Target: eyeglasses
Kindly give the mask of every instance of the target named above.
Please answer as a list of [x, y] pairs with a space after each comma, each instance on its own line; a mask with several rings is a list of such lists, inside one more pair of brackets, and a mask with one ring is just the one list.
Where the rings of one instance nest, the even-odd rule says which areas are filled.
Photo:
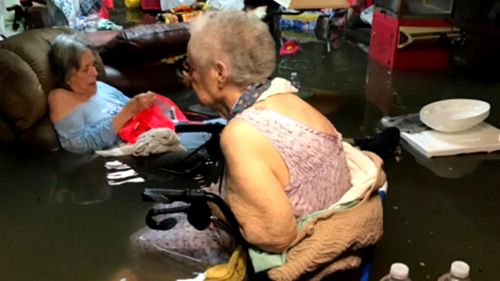
[[194, 68], [189, 60], [190, 59], [186, 56], [183, 60], [182, 69], [183, 72], [189, 75], [191, 75], [194, 70]]
[[183, 59], [182, 64], [182, 72], [181, 70], [182, 75], [182, 79], [186, 87], [190, 88], [191, 86], [192, 74], [195, 68], [192, 65], [189, 60], [187, 56], [186, 55]]

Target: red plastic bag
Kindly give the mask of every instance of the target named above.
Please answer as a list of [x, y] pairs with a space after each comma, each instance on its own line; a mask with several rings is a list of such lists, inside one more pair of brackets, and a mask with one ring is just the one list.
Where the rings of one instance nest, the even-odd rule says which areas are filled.
[[175, 124], [179, 122], [188, 122], [188, 120], [184, 114], [176, 104], [168, 98], [155, 93], [156, 97], [155, 101], [150, 108], [144, 110], [139, 113], [124, 126], [118, 133], [121, 139], [132, 144], [136, 142], [139, 135], [153, 128], [169, 128], [175, 131]]

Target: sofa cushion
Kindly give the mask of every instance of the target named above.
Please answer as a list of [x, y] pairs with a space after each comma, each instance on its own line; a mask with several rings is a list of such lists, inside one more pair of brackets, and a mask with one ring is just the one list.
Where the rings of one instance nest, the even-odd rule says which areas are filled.
[[156, 24], [139, 25], [124, 30], [108, 42], [99, 47], [99, 52], [103, 60], [108, 65], [119, 67], [135, 65], [161, 60], [161, 59], [186, 53], [189, 36], [188, 25], [183, 23], [177, 24], [169, 24], [160, 23]]
[[55, 151], [60, 149], [60, 145], [56, 134], [52, 124], [47, 116], [45, 116], [40, 119], [32, 126], [25, 130], [21, 130], [16, 132], [17, 138], [23, 145], [36, 151]]
[[181, 90], [184, 87], [177, 75], [176, 66], [160, 62], [153, 62], [151, 63], [139, 65], [133, 68], [127, 68], [119, 69], [109, 66], [105, 66], [106, 73], [106, 77], [103, 81], [123, 91], [127, 96], [131, 97], [147, 91], [152, 91], [167, 96], [173, 92]]
[[37, 77], [35, 71], [29, 66], [27, 62], [22, 59], [16, 54], [8, 50], [0, 49], [0, 82], [2, 90], [0, 93], [0, 114], [5, 118], [8, 123], [16, 129], [25, 129], [30, 127], [39, 119], [46, 114], [47, 108], [47, 104], [44, 92], [40, 81]]
[[0, 119], [0, 142], [11, 142], [16, 140], [16, 139], [9, 125], [2, 119]]

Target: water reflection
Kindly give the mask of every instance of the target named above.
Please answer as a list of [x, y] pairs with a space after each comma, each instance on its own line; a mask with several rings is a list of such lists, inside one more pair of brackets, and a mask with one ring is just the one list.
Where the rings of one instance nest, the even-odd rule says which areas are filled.
[[384, 116], [391, 115], [397, 115], [401, 114], [401, 107], [395, 104], [395, 95], [396, 93], [393, 87], [393, 72], [379, 64], [369, 59], [367, 66], [366, 83], [366, 97], [367, 101], [379, 109], [380, 113]]
[[425, 157], [422, 153], [419, 152], [410, 145], [403, 141], [402, 146], [415, 157], [415, 161], [419, 164], [433, 172], [436, 175], [443, 178], [454, 179], [458, 179], [471, 174], [479, 168], [484, 161], [500, 161], [500, 154], [496, 153], [484, 153], [468, 155], [451, 156], [430, 158]]
[[62, 204], [90, 205], [104, 202], [110, 198], [112, 194], [112, 189], [106, 184], [106, 176], [103, 161], [94, 155], [77, 155], [61, 152], [57, 160], [57, 164], [56, 173], [57, 183], [54, 189], [52, 197], [55, 203]]
[[[103, 159], [84, 159], [80, 157], [68, 157], [60, 152], [44, 155], [33, 155], [16, 149], [6, 150], [3, 146], [0, 155], [0, 194], [0, 221], [2, 221], [2, 232], [0, 262], [2, 269], [0, 273], [0, 280], [106, 280], [111, 272], [127, 260], [126, 247], [131, 230], [143, 225], [143, 217], [144, 207], [137, 204], [140, 197], [134, 194], [128, 196], [129, 199], [123, 197], [124, 190], [112, 189], [106, 185]], [[119, 201], [115, 200], [117, 191], [121, 193]]]

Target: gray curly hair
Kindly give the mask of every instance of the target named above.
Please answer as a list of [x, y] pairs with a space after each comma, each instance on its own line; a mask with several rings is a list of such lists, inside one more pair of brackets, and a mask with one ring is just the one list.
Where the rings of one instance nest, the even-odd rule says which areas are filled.
[[96, 57], [96, 52], [91, 44], [82, 37], [77, 34], [62, 34], [57, 36], [51, 44], [48, 56], [49, 56], [49, 62], [55, 75], [56, 85], [59, 87], [71, 90], [70, 86], [67, 83], [69, 78], [72, 73], [80, 68], [80, 58], [85, 51], [90, 50]]
[[197, 67], [205, 69], [217, 60], [221, 60], [228, 66], [229, 72], [229, 81], [235, 85], [241, 87], [245, 87], [254, 83], [261, 83], [267, 79], [272, 73], [276, 66], [276, 58], [275, 43], [269, 31], [269, 27], [254, 15], [241, 11], [213, 11], [204, 14], [192, 22], [190, 26], [191, 39], [189, 43], [195, 52], [191, 54], [197, 62]]

